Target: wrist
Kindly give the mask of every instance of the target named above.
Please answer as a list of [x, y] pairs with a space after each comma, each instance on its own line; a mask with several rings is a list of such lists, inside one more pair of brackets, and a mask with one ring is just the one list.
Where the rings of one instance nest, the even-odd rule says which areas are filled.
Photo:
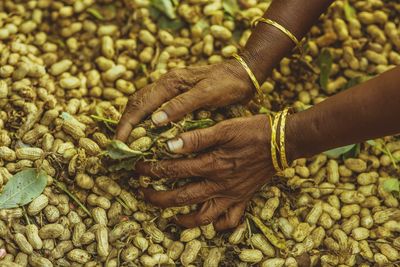
[[286, 141], [287, 157], [289, 162], [293, 162], [295, 160], [299, 158], [309, 157], [314, 155], [315, 153], [319, 153], [317, 141], [318, 133], [318, 129], [313, 125], [312, 120], [307, 118], [303, 112], [288, 115], [286, 126]]
[[292, 114], [287, 118], [286, 131], [286, 144], [287, 156], [288, 160], [290, 163], [297, 159], [301, 157], [303, 153], [300, 150], [300, 145], [298, 142], [298, 135], [296, 134], [298, 131], [298, 124], [296, 118], [296, 114]]
[[[252, 95], [257, 94], [257, 91], [255, 86], [245, 68], [237, 59], [231, 59], [227, 61], [226, 62], [227, 73], [228, 71], [231, 76], [233, 74], [237, 79], [240, 84], [236, 84], [236, 87], [245, 89], [245, 95], [250, 96], [254, 96]], [[245, 62], [247, 65], [247, 62], [242, 58]], [[249, 67], [251, 71], [253, 70]]]
[[261, 52], [254, 49], [245, 49], [240, 54], [243, 59], [252, 71], [253, 73], [260, 85], [263, 83], [272, 69], [273, 68], [268, 66], [270, 65], [265, 63], [268, 61], [268, 59], [265, 59], [265, 62], [262, 62], [261, 58], [267, 58], [263, 56]]

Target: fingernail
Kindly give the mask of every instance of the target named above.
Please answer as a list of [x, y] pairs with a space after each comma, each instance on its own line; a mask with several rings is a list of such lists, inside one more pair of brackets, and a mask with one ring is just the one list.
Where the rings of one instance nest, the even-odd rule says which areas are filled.
[[164, 124], [166, 123], [168, 119], [168, 115], [163, 111], [159, 111], [155, 113], [151, 116], [152, 120], [156, 125]]
[[173, 139], [168, 141], [167, 144], [170, 151], [173, 152], [180, 150], [183, 148], [183, 140], [180, 138], [176, 138], [178, 139]]
[[0, 259], [3, 259], [6, 255], [7, 254], [6, 250], [2, 248], [1, 250], [0, 248]]

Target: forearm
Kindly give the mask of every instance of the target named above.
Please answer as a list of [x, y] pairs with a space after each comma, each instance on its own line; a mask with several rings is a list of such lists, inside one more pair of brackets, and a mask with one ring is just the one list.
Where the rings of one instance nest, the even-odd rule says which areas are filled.
[[400, 123], [399, 119], [400, 109], [400, 67], [397, 67], [366, 82], [329, 98], [321, 103], [305, 111], [293, 115], [288, 118], [287, 140], [290, 140], [291, 158], [308, 157], [332, 148], [360, 142], [370, 139], [400, 133]]
[[[295, 45], [292, 40], [279, 30], [273, 26], [263, 23], [258, 23], [247, 43], [242, 55], [245, 60], [254, 73], [260, 83], [265, 79], [276, 65], [285, 56], [293, 49]], [[310, 28], [333, 1], [334, 0], [274, 0], [264, 15], [264, 17], [275, 21], [282, 25], [296, 36], [300, 41]]]

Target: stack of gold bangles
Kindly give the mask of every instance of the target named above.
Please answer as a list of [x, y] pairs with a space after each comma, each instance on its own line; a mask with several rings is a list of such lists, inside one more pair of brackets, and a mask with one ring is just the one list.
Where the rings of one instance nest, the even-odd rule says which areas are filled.
[[[285, 34], [286, 35], [294, 42], [296, 46], [300, 51], [302, 54], [302, 49], [300, 43], [294, 34], [293, 34], [283, 26], [280, 24], [270, 19], [260, 17], [253, 22], [253, 26], [257, 25], [258, 22], [262, 22], [275, 27]], [[233, 54], [233, 56], [243, 67], [246, 71], [250, 78], [258, 94], [259, 98], [259, 100], [263, 100], [263, 95], [261, 90], [260, 85], [251, 69], [243, 59], [242, 57], [237, 54]]]
[[[281, 112], [278, 112], [275, 116], [273, 120], [271, 116], [269, 117], [271, 125], [271, 154], [273, 165], [275, 169], [278, 173], [282, 172], [285, 169], [290, 167], [287, 161], [285, 145], [285, 132], [286, 120], [289, 110], [290, 109], [286, 109]], [[278, 29], [290, 38], [295, 44], [302, 54], [302, 48], [300, 43], [296, 36], [279, 23], [270, 19], [264, 18], [258, 18], [253, 22], [253, 26], [256, 26], [258, 22], [262, 22], [272, 26]], [[260, 85], [254, 74], [242, 57], [237, 54], [233, 54], [233, 56], [243, 67], [246, 71], [256, 90], [259, 96], [259, 100], [262, 101], [263, 95], [261, 90]], [[278, 145], [277, 138], [279, 132], [279, 143]], [[280, 156], [280, 160], [278, 160], [277, 151]]]
[[[275, 169], [278, 173], [282, 172], [285, 169], [290, 167], [287, 160], [285, 142], [286, 137], [285, 134], [286, 122], [287, 116], [289, 112], [289, 108], [287, 108], [282, 111], [277, 113], [272, 120], [272, 116], [269, 116], [271, 128], [271, 156], [273, 165]], [[279, 137], [279, 141], [278, 143], [277, 137]], [[279, 158], [278, 155], [276, 155], [279, 154]]]

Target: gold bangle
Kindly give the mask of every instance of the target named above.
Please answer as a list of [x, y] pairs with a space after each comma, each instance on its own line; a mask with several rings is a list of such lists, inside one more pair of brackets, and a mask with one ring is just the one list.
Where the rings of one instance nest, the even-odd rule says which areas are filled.
[[277, 145], [276, 140], [278, 124], [281, 114], [281, 112], [280, 112], [275, 115], [275, 116], [272, 127], [271, 128], [271, 156], [273, 165], [275, 169], [278, 173], [281, 172], [282, 172], [282, 168], [279, 165], [276, 151], [277, 149]]
[[280, 132], [280, 136], [279, 140], [280, 146], [280, 158], [283, 169], [289, 168], [289, 165], [287, 161], [285, 145], [285, 134], [286, 120], [289, 110], [289, 108], [285, 108], [281, 115]]
[[232, 55], [243, 67], [246, 71], [252, 82], [260, 98], [262, 99], [263, 95], [258, 82], [254, 74], [247, 64], [243, 59], [242, 57], [235, 53], [235, 54]]
[[303, 50], [299, 41], [296, 36], [283, 26], [277, 22], [267, 18], [260, 17], [253, 21], [252, 25], [253, 25], [254, 28], [256, 26], [258, 22], [262, 22], [270, 25], [273, 26], [278, 29], [286, 35], [293, 41], [300, 52], [300, 54], [303, 54]]

